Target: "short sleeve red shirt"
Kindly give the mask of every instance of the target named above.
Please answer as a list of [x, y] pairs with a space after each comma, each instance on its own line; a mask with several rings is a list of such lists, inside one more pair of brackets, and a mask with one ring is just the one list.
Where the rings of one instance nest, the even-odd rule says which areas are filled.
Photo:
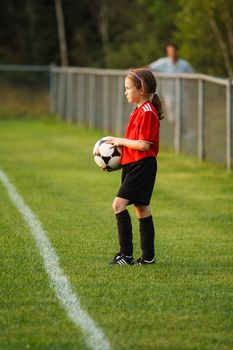
[[151, 157], [156, 157], [159, 151], [159, 133], [160, 123], [156, 109], [150, 101], [147, 101], [141, 106], [133, 111], [130, 117], [128, 125], [126, 130], [125, 137], [132, 140], [138, 140], [147, 141], [151, 143], [150, 148], [146, 151], [141, 151], [123, 147], [122, 157], [121, 162], [122, 165], [130, 163], [135, 162], [144, 158]]

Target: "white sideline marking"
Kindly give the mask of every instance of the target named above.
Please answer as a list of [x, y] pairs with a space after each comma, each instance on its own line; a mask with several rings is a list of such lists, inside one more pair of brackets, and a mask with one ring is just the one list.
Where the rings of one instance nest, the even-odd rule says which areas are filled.
[[87, 345], [93, 350], [111, 350], [111, 346], [102, 331], [90, 317], [86, 311], [82, 309], [79, 299], [72, 290], [71, 284], [59, 265], [59, 259], [47, 236], [46, 232], [43, 228], [42, 225], [36, 216], [25, 203], [23, 198], [19, 195], [14, 186], [10, 181], [6, 174], [0, 169], [0, 180], [6, 189], [10, 199], [26, 221], [31, 230], [31, 232], [35, 239], [38, 248], [43, 259], [46, 271], [49, 276], [51, 284], [55, 291], [56, 295], [67, 312], [69, 317], [76, 325], [80, 327], [85, 337]]

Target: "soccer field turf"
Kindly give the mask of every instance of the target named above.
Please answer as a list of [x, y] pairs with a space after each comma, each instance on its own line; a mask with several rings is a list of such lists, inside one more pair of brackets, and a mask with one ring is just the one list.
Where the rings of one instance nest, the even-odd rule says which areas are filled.
[[[159, 171], [151, 205], [155, 221], [157, 265], [144, 267], [109, 267], [108, 263], [118, 249], [115, 220], [111, 204], [120, 183], [120, 171], [105, 174], [95, 164], [92, 158], [92, 146], [104, 133], [70, 125], [53, 120], [0, 120], [0, 168], [6, 175], [43, 226], [49, 240], [57, 255], [64, 274], [68, 279], [83, 308], [104, 334], [113, 350], [216, 350], [233, 349], [233, 258], [233, 175], [220, 168], [167, 152], [161, 151], [158, 158]], [[83, 350], [90, 349], [81, 328], [73, 323], [57, 297], [54, 288], [51, 284], [41, 256], [29, 227], [19, 212], [10, 200], [6, 189], [0, 180], [1, 311], [0, 316], [0, 349]], [[132, 207], [131, 209], [134, 232], [135, 259], [140, 256], [140, 247], [137, 220]]]

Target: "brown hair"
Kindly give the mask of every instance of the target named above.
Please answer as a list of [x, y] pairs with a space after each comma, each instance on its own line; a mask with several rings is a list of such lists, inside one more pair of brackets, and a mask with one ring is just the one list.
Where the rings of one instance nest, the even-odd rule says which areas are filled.
[[151, 100], [152, 103], [156, 109], [160, 120], [164, 118], [160, 99], [156, 92], [157, 87], [157, 83], [155, 78], [153, 74], [150, 70], [146, 69], [133, 69], [127, 74], [127, 78], [131, 79], [133, 82], [136, 88], [139, 89], [143, 87], [146, 92], [147, 92], [149, 96], [152, 95], [152, 99]]

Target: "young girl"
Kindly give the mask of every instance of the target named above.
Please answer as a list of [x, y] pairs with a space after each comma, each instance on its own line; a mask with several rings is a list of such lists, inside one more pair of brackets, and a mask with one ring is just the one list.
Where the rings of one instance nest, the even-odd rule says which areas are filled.
[[[125, 94], [129, 103], [136, 104], [136, 108], [132, 113], [125, 134], [125, 138], [112, 138], [106, 141], [114, 146], [122, 147], [122, 184], [113, 203], [113, 209], [116, 216], [119, 240], [120, 250], [110, 263], [112, 265], [155, 264], [154, 249], [154, 227], [150, 207], [149, 205], [155, 181], [157, 169], [156, 157], [159, 150], [159, 130], [160, 124], [159, 119], [162, 119], [162, 113], [160, 101], [156, 93], [157, 83], [151, 71], [146, 69], [136, 69], [130, 71], [126, 77], [125, 82]], [[134, 262], [133, 258], [132, 227], [131, 219], [126, 206], [132, 204], [134, 204], [139, 223], [142, 256]]]

